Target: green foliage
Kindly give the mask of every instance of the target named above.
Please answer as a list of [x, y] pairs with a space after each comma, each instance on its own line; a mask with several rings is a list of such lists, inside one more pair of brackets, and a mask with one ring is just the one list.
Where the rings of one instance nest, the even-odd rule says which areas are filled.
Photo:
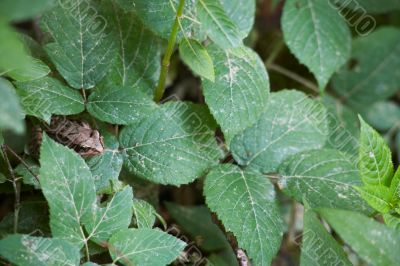
[[[303, 265], [398, 265], [400, 232], [400, 111], [398, 94], [400, 85], [398, 0], [374, 1], [346, 1], [294, 0], [281, 1], [229, 0], [37, 0], [33, 1], [1, 0], [0, 5], [0, 187], [2, 202], [0, 217], [0, 254], [3, 264], [28, 265], [263, 265], [279, 264], [283, 261]], [[365, 20], [372, 20], [367, 30]], [[305, 209], [303, 217], [300, 203]]]

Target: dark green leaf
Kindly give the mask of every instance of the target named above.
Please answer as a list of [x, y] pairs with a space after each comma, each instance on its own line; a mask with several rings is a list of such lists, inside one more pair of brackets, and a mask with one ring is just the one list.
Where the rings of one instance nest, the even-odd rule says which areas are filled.
[[22, 133], [25, 128], [23, 121], [24, 116], [20, 105], [18, 97], [12, 84], [7, 80], [0, 77], [0, 102], [1, 100], [0, 107], [0, 130], [6, 129], [10, 129], [18, 133]]

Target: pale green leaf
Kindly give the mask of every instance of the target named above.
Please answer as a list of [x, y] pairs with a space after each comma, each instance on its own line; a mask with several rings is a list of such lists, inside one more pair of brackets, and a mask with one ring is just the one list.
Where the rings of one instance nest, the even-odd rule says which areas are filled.
[[32, 64], [30, 68], [25, 68], [21, 69], [17, 68], [7, 72], [7, 75], [13, 79], [19, 81], [25, 81], [36, 80], [46, 76], [51, 72], [50, 68], [44, 63], [41, 60], [34, 58], [31, 59]]
[[384, 214], [383, 217], [386, 225], [387, 225], [392, 228], [398, 230], [396, 231], [400, 231], [400, 218], [399, 216], [395, 216], [390, 214]]
[[109, 73], [106, 77], [107, 81], [111, 82], [119, 86], [128, 86], [137, 87], [141, 90], [151, 95], [159, 77], [161, 63], [160, 54], [160, 41], [157, 37], [142, 25], [134, 12], [125, 13], [112, 1], [103, 1], [109, 11], [105, 12], [105, 17], [108, 23], [110, 33], [118, 44], [118, 54], [113, 65], [112, 65]]
[[122, 230], [111, 237], [109, 243], [110, 247], [109, 250], [113, 259], [125, 265], [157, 266], [162, 266], [167, 265], [177, 258], [183, 250], [186, 244], [182, 241], [168, 234], [157, 229], [144, 229], [128, 229]]
[[120, 230], [127, 229], [130, 224], [132, 218], [133, 196], [132, 187], [127, 186], [121, 191], [117, 192], [113, 195], [110, 198], [103, 207], [98, 207], [93, 211], [91, 216], [84, 221], [85, 227], [88, 233], [87, 238], [99, 243], [106, 241], [114, 234], [120, 231]]
[[264, 173], [268, 173], [275, 172], [284, 160], [291, 155], [304, 151], [321, 148], [324, 146], [328, 133], [327, 121], [325, 119], [326, 115], [326, 111], [323, 105], [309, 98], [301, 92], [293, 90], [284, 90], [279, 92], [271, 94], [265, 111], [254, 125], [248, 128], [234, 138], [231, 143], [231, 148], [233, 156], [240, 165], [247, 166], [251, 169]]
[[274, 187], [267, 178], [259, 174], [243, 171], [237, 166], [225, 164], [213, 169], [207, 176], [205, 181], [204, 192], [206, 198], [206, 202], [211, 211], [217, 213], [218, 217], [223, 223], [226, 230], [234, 234], [238, 242], [239, 247], [245, 250], [252, 260], [254, 265], [269, 265], [279, 249], [283, 233], [282, 222], [277, 204], [276, 204]]
[[392, 201], [399, 204], [400, 202], [400, 167], [398, 167], [391, 181], [390, 188], [390, 193]]
[[241, 35], [236, 25], [226, 13], [222, 5], [219, 0], [198, 0], [196, 8], [197, 8], [199, 22], [201, 23], [202, 28], [213, 41], [222, 48], [231, 48], [236, 47], [242, 44], [242, 40]]
[[389, 27], [383, 27], [366, 36], [357, 39], [353, 42], [352, 57], [351, 65], [342, 68], [340, 72], [333, 78], [333, 87], [337, 94], [339, 94], [344, 101], [357, 108], [363, 109], [370, 104], [379, 101], [384, 100], [395, 94], [400, 86], [400, 76], [399, 72], [400, 66], [400, 29]]
[[396, 103], [389, 101], [380, 101], [382, 102], [377, 102], [372, 105], [368, 105], [364, 111], [363, 116], [368, 123], [375, 128], [382, 131], [386, 131], [400, 125], [400, 107]]
[[356, 165], [356, 161], [352, 161], [349, 157], [335, 150], [325, 149], [319, 150], [308, 151], [291, 156], [280, 166], [279, 171], [281, 177], [278, 183], [280, 188], [287, 194], [293, 197], [298, 201], [302, 202], [304, 198], [309, 203], [312, 208], [319, 208], [323, 207], [330, 208], [336, 208], [352, 210], [358, 210], [367, 213], [371, 213], [371, 210], [359, 195], [354, 186], [362, 185]]
[[0, 3], [0, 16], [8, 20], [21, 21], [29, 19], [39, 15], [53, 6], [56, 2], [56, 0], [36, 0], [32, 1], [20, 0], [2, 0]]
[[235, 24], [240, 31], [240, 36], [243, 38], [247, 36], [250, 32], [253, 26], [256, 10], [256, 0], [249, 0], [245, 1], [239, 0], [219, 0], [223, 6], [226, 13]]
[[391, 201], [391, 196], [389, 188], [385, 186], [381, 185], [374, 185], [376, 186], [372, 186], [358, 187], [356, 188], [359, 192], [362, 198], [372, 207], [379, 212], [383, 214], [390, 212], [390, 211], [393, 207], [390, 201]]
[[103, 86], [96, 88], [92, 94], [89, 97], [87, 105], [87, 109], [90, 114], [102, 121], [114, 124], [119, 124], [123, 125], [130, 124], [144, 117], [156, 108], [156, 104], [148, 96], [143, 93], [136, 87], [132, 87], [124, 86], [126, 87], [112, 85], [114, 86]]
[[0, 130], [10, 129], [18, 133], [22, 133], [25, 128], [23, 121], [24, 116], [19, 101], [18, 97], [12, 84], [7, 80], [0, 77]]
[[40, 162], [41, 166], [40, 171], [40, 183], [44, 195], [50, 207], [50, 225], [53, 236], [65, 239], [79, 247], [83, 246], [86, 239], [81, 223], [91, 215], [92, 210], [96, 203], [96, 196], [94, 183], [89, 169], [82, 158], [75, 152], [57, 143], [44, 134], [40, 154]]
[[[315, 212], [313, 212], [307, 204], [305, 204], [304, 221], [304, 227], [302, 235], [301, 256], [300, 266], [312, 266], [333, 265], [350, 266], [352, 265], [343, 249], [327, 231], [319, 220]], [[322, 251], [321, 255], [317, 254], [318, 250]]]
[[182, 228], [186, 232], [194, 239], [201, 239], [198, 245], [200, 248], [209, 251], [221, 250], [226, 248], [230, 248], [230, 245], [226, 238], [225, 234], [221, 230], [213, 221], [212, 218], [211, 213], [206, 206], [182, 206], [172, 203], [166, 203], [167, 210], [171, 216]]
[[177, 102], [171, 102], [160, 106], [150, 115], [123, 129], [120, 135], [120, 142], [125, 156], [124, 161], [130, 171], [139, 176], [157, 183], [176, 185], [186, 184], [201, 176], [212, 166], [216, 164], [221, 156], [221, 153], [217, 145], [214, 137], [215, 129], [215, 125], [211, 124], [212, 119], [206, 109], [202, 106], [189, 103]]
[[46, 13], [41, 20], [41, 27], [43, 31], [51, 35], [53, 42], [46, 44], [45, 49], [60, 73], [71, 86], [77, 89], [89, 89], [95, 86], [106, 74], [113, 60], [116, 56], [116, 42], [109, 33], [106, 27], [107, 23], [104, 18], [97, 14], [101, 11], [100, 4], [96, 1], [91, 0], [85, 1], [75, 0], [71, 0], [68, 5], [58, 3], [57, 7]]
[[16, 265], [31, 266], [40, 266], [57, 265], [74, 266], [79, 265], [80, 258], [79, 249], [68, 242], [60, 239], [36, 237], [26, 235], [14, 234], [0, 240], [0, 255]]
[[205, 47], [202, 44], [195, 40], [189, 39], [184, 38], [180, 43], [179, 48], [179, 53], [184, 63], [189, 66], [190, 69], [196, 74], [213, 82], [215, 78], [213, 62]]
[[[358, 24], [361, 24], [360, 28], [367, 23], [365, 17], [370, 16], [370, 13], [384, 13], [389, 12], [395, 10], [400, 10], [400, 0], [387, 0], [383, 1], [371, 0], [359, 0], [355, 1], [341, 0], [330, 0], [331, 4], [336, 6], [340, 10], [346, 10], [350, 9], [358, 13], [351, 21], [358, 21]], [[350, 18], [352, 14], [347, 12], [343, 11], [344, 14], [349, 14], [345, 16]]]
[[119, 151], [119, 144], [117, 138], [106, 130], [101, 128], [100, 129], [100, 133], [103, 138], [104, 146], [105, 148], [103, 153], [86, 159], [86, 162], [89, 167], [91, 172], [94, 179], [95, 186], [98, 193], [103, 193], [112, 192], [111, 186], [118, 182], [118, 178], [122, 168], [123, 160], [122, 155]]
[[400, 254], [399, 250], [400, 244], [400, 232], [397, 231], [377, 222], [373, 219], [362, 215], [358, 213], [342, 210], [324, 209], [319, 211], [324, 219], [326, 220], [340, 236], [354, 251], [370, 265], [378, 266], [397, 265], [400, 260]]
[[351, 49], [351, 35], [348, 27], [338, 11], [330, 6], [329, 1], [313, 0], [287, 0], [285, 3], [282, 20], [282, 25], [285, 41], [292, 52], [299, 60], [303, 64], [307, 66], [317, 79], [321, 91], [324, 89], [332, 76], [349, 58]]
[[210, 46], [209, 51], [214, 62], [216, 79], [215, 82], [207, 80], [203, 80], [203, 90], [206, 102], [221, 128], [228, 144], [232, 140], [235, 135], [256, 122], [266, 107], [270, 89], [268, 76], [264, 66], [258, 55], [249, 48], [240, 48], [232, 50], [223, 50], [215, 46]]
[[20, 97], [21, 104], [26, 114], [37, 117], [49, 122], [52, 114], [61, 115], [67, 115], [78, 114], [84, 110], [84, 101], [81, 95], [78, 91], [66, 86], [56, 79], [51, 77], [45, 77], [37, 80], [24, 82], [16, 82], [17, 92]]
[[[136, 13], [143, 22], [146, 27], [147, 27], [158, 35], [165, 39], [169, 39], [176, 16], [176, 11], [180, 0], [154, 0], [150, 1], [146, 0], [134, 0], [135, 8]], [[193, 38], [202, 41], [198, 39], [199, 35], [199, 27], [200, 23], [197, 17], [197, 12], [195, 6], [196, 0], [186, 0], [183, 10], [183, 14], [180, 20], [179, 30], [177, 38], [178, 42], [184, 35], [188, 38]]]
[[156, 220], [156, 212], [153, 206], [149, 203], [143, 200], [137, 199], [135, 199], [133, 203], [133, 211], [135, 223], [137, 228], [153, 228], [154, 224]]
[[394, 172], [391, 153], [390, 149], [383, 138], [360, 117], [361, 127], [359, 159], [358, 166], [361, 177], [364, 183], [368, 185], [380, 185], [389, 186]]

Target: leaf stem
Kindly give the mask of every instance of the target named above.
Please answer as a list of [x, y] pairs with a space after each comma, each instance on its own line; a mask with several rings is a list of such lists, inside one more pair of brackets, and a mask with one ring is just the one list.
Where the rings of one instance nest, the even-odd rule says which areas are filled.
[[33, 172], [28, 164], [13, 150], [8, 146], [6, 145], [4, 145], [7, 150], [16, 158], [17, 158], [28, 171], [33, 177], [34, 175], [34, 177], [39, 184], [40, 182], [38, 176], [34, 173]]
[[179, 27], [180, 18], [182, 17], [185, 0], [180, 0], [178, 8], [176, 13], [176, 17], [173, 25], [171, 34], [169, 38], [168, 43], [167, 49], [162, 60], [162, 63], [161, 70], [157, 86], [155, 91], [154, 102], [158, 102], [162, 99], [165, 89], [166, 80], [169, 68], [170, 62], [171, 57], [174, 50], [174, 48]]
[[14, 215], [13, 232], [16, 233], [18, 232], [19, 215], [20, 207], [20, 185], [16, 177], [13, 169], [10, 162], [7, 154], [6, 147], [5, 145], [2, 145], [1, 148], [3, 155], [7, 165], [9, 171], [12, 178], [12, 182], [15, 196], [14, 211]]

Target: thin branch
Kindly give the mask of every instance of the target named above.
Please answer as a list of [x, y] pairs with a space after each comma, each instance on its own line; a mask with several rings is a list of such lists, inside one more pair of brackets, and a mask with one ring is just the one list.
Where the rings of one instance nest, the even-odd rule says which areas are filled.
[[17, 179], [8, 157], [5, 145], [1, 145], [1, 149], [9, 171], [12, 178], [12, 182], [15, 196], [14, 211], [14, 217], [13, 232], [16, 233], [18, 232], [19, 213], [20, 209], [20, 184]]
[[170, 62], [171, 57], [174, 50], [174, 48], [179, 27], [180, 18], [182, 17], [185, 0], [180, 0], [172, 30], [168, 43], [167, 49], [163, 57], [161, 70], [157, 86], [155, 90], [155, 94], [154, 99], [158, 103], [162, 98], [164, 94], [165, 90], [166, 81], [168, 73]]
[[272, 70], [281, 74], [299, 83], [317, 93], [319, 93], [320, 92], [318, 88], [315, 84], [310, 81], [287, 69], [275, 64], [271, 63], [272, 64], [266, 65], [267, 69]]
[[4, 145], [7, 150], [22, 163], [22, 164], [28, 171], [33, 177], [34, 175], [34, 177], [39, 184], [40, 182], [38, 176], [34, 173], [32, 171], [29, 165], [14, 151], [8, 146], [6, 145]]

